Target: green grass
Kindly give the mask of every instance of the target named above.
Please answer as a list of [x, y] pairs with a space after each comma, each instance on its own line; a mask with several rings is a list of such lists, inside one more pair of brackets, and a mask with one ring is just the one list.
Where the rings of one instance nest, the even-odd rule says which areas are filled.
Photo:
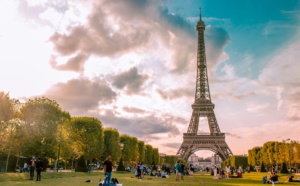
[[[165, 179], [153, 177], [145, 176], [144, 180], [139, 180], [135, 178], [133, 173], [121, 172], [113, 172], [112, 177], [118, 178], [119, 182], [123, 184], [123, 186], [140, 186], [138, 185], [147, 186], [173, 186], [177, 185], [186, 186], [200, 186], [204, 185], [217, 186], [253, 186], [264, 185], [261, 183], [261, 179], [264, 175], [268, 175], [268, 173], [258, 173], [254, 172], [248, 173], [243, 174], [243, 178], [217, 179], [213, 179], [213, 177], [208, 174], [203, 172], [195, 174], [191, 176], [185, 176], [183, 181], [175, 181], [175, 176], [173, 173], [169, 178]], [[96, 186], [101, 177], [103, 180], [103, 172], [81, 173], [68, 173], [60, 172], [48, 173], [42, 172], [42, 182], [37, 182], [29, 179], [29, 173], [0, 173], [0, 185], [3, 186], [30, 185], [53, 186]], [[280, 174], [279, 180], [281, 184], [279, 185], [296, 185], [300, 186], [300, 183], [291, 183], [285, 182], [288, 175], [286, 174]], [[91, 180], [91, 183], [86, 183], [85, 180]], [[300, 175], [294, 177], [296, 178], [300, 177]]]

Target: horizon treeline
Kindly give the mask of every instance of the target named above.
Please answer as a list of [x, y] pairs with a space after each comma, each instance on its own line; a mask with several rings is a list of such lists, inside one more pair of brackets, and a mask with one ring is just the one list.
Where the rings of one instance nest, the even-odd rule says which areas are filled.
[[85, 116], [81, 117], [72, 117], [69, 112], [62, 110], [56, 101], [43, 97], [34, 98], [22, 103], [17, 99], [11, 99], [8, 93], [0, 92], [0, 155], [5, 155], [7, 158], [5, 170], [7, 171], [10, 156], [17, 156], [17, 166], [20, 157], [25, 157], [30, 158], [34, 156], [49, 160], [48, 165], [56, 167], [58, 160], [63, 162], [65, 168], [75, 168], [76, 160], [84, 158], [85, 164], [96, 162], [103, 162], [107, 155], [111, 154], [113, 165], [115, 165], [120, 161], [121, 157], [125, 166], [133, 165], [142, 160], [146, 164], [151, 165], [160, 163], [159, 150], [130, 135], [124, 134], [120, 134], [116, 128], [105, 128], [99, 119]]
[[259, 166], [263, 167], [264, 166], [268, 167], [275, 166], [282, 166], [280, 167], [286, 166], [289, 168], [294, 168], [298, 169], [300, 162], [300, 145], [298, 141], [294, 141], [289, 139], [287, 140], [283, 140], [282, 142], [272, 141], [267, 142], [262, 145], [264, 146], [258, 147], [252, 147], [254, 148], [248, 150], [248, 164], [254, 167], [255, 166]]

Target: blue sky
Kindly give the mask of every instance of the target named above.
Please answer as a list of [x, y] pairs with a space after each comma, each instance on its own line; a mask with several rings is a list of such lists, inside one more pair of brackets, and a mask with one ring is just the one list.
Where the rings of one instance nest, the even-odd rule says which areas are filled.
[[[194, 100], [196, 68], [197, 34], [194, 27], [199, 19], [199, 7], [201, 7], [202, 17], [206, 25], [205, 36], [209, 81], [212, 100], [215, 104], [215, 112], [221, 131], [226, 133], [226, 141], [234, 154], [244, 154], [252, 147], [261, 145], [268, 141], [281, 141], [287, 138], [299, 141], [300, 101], [300, 53], [300, 2], [291, 0], [263, 0], [234, 0], [170, 1], [130, 0], [126, 1], [96, 0], [88, 1], [32, 0], [0, 1], [0, 64], [0, 91], [9, 92], [10, 96], [25, 101], [36, 96], [45, 96], [58, 102], [62, 108], [70, 112], [72, 116], [90, 116], [99, 118], [105, 127], [113, 127], [124, 133], [134, 136], [160, 149], [162, 153], [175, 154], [182, 142], [182, 136], [187, 130], [192, 111], [191, 106]], [[202, 117], [198, 132], [208, 132], [208, 125]], [[209, 156], [212, 152], [198, 151], [201, 156]]]
[[[297, 25], [294, 24], [298, 22], [298, 19], [300, 2], [296, 0], [292, 1], [276, 0], [277, 1], [269, 0], [262, 1], [256, 0], [230, 0], [222, 1], [218, 0], [206, 1], [193, 0], [186, 1], [184, 7], [181, 1], [173, 1], [171, 0], [166, 3], [171, 13], [178, 14], [186, 18], [193, 17], [197, 17], [199, 13], [197, 6], [202, 8], [202, 13], [207, 26], [209, 24], [215, 27], [223, 28], [229, 35], [230, 39], [230, 43], [224, 49], [232, 54], [227, 62], [236, 65], [238, 71], [238, 75], [253, 78], [258, 78], [258, 73], [266, 64], [266, 58], [273, 55], [281, 49], [281, 46], [293, 39], [297, 33]], [[244, 57], [250, 55], [257, 63], [248, 64]]]

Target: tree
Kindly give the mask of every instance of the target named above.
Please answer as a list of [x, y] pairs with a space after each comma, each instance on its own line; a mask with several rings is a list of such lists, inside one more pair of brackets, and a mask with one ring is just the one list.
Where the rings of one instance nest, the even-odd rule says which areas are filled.
[[174, 155], [167, 155], [163, 158], [166, 160], [164, 160], [166, 164], [168, 164], [173, 167], [173, 165], [174, 167], [177, 161], [178, 161], [178, 157]]
[[294, 150], [294, 159], [296, 166], [295, 167], [298, 173], [300, 161], [300, 145], [298, 141], [295, 145]]
[[125, 169], [124, 165], [123, 164], [122, 158], [121, 158], [117, 168], [117, 171], [124, 171]]
[[284, 155], [280, 154], [283, 152], [280, 150], [282, 147], [282, 143], [280, 142], [276, 142], [275, 145], [274, 152], [275, 150], [274, 154], [274, 158], [276, 162], [276, 165], [278, 165], [282, 164], [284, 160], [283, 160], [282, 156]]
[[145, 160], [145, 145], [144, 141], [138, 141], [138, 157], [139, 161], [144, 162]]
[[17, 137], [16, 139], [18, 125], [20, 124], [20, 120], [17, 118], [20, 104], [19, 100], [13, 99], [10, 98], [8, 92], [6, 95], [4, 92], [0, 92], [0, 145], [0, 153], [7, 153], [6, 166], [5, 172], [8, 168], [9, 159], [12, 152], [15, 152], [15, 155], [17, 150], [18, 145], [13, 145], [14, 143], [18, 144]]
[[286, 163], [284, 161], [281, 166], [280, 173], [289, 173], [287, 167]]
[[153, 158], [153, 147], [151, 145], [147, 144], [144, 146], [146, 147], [145, 150], [145, 164], [151, 165], [154, 161]]
[[43, 97], [28, 100], [21, 108], [21, 118], [24, 122], [20, 128], [23, 134], [24, 145], [22, 149], [23, 155], [28, 156], [37, 156], [47, 158], [55, 158], [57, 154], [55, 150], [57, 145], [57, 129], [58, 125], [70, 117], [69, 113], [62, 110], [56, 101]]
[[137, 138], [133, 137], [130, 136], [126, 134], [122, 134], [120, 137], [120, 143], [124, 144], [122, 154], [123, 161], [125, 161], [127, 165], [135, 164], [137, 160], [138, 156], [138, 142]]
[[20, 104], [19, 100], [13, 99], [10, 98], [8, 93], [0, 92], [0, 153], [4, 151], [5, 146], [9, 141], [9, 136], [11, 136], [11, 129], [15, 128], [15, 126], [11, 126], [9, 125], [16, 123], [14, 122], [8, 122], [11, 120], [15, 120], [18, 116], [18, 112]]
[[119, 133], [116, 129], [112, 128], [105, 128], [104, 131], [104, 146], [103, 150], [102, 157], [101, 159], [103, 160], [109, 155], [111, 155], [113, 164], [115, 164], [120, 160], [121, 156], [120, 139]]
[[266, 172], [266, 169], [264, 163], [262, 161], [260, 168], [261, 166], [260, 172]]
[[252, 166], [257, 166], [261, 164], [261, 157], [260, 155], [261, 147], [255, 147], [250, 150], [248, 150], [248, 164]]
[[87, 161], [91, 162], [94, 159], [100, 159], [102, 154], [104, 138], [103, 140], [103, 131], [101, 122], [96, 118], [88, 117], [73, 117], [69, 123], [70, 137], [72, 139], [78, 150], [79, 156], [84, 156], [87, 165]]
[[153, 161], [157, 166], [160, 162], [159, 161], [159, 153], [158, 148], [153, 148]]

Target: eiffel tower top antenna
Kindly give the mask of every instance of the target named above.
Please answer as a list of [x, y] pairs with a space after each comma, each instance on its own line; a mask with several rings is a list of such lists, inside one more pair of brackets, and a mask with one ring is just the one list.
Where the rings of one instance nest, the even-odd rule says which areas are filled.
[[202, 21], [201, 16], [201, 6], [199, 9], [199, 20]]

